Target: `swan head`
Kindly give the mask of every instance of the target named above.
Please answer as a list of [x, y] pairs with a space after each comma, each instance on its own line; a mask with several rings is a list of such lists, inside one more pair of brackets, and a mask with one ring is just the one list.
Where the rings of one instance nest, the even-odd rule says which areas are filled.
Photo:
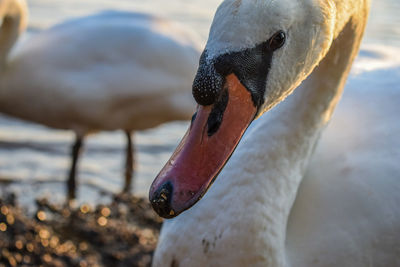
[[206, 47], [200, 59], [198, 71], [193, 83], [193, 95], [198, 105], [197, 111], [193, 117], [189, 130], [170, 159], [154, 181], [150, 189], [150, 200], [156, 212], [162, 217], [171, 218], [194, 205], [206, 192], [233, 152], [245, 131], [252, 121], [288, 96], [312, 71], [328, 51], [334, 35], [334, 27], [335, 9], [329, 0], [226, 0], [219, 7], [214, 18]]
[[16, 0], [12, 1], [0, 0], [0, 18], [2, 21], [0, 29], [0, 72], [4, 69], [6, 65], [8, 55], [19, 36], [26, 28], [27, 24], [28, 9], [25, 0]]

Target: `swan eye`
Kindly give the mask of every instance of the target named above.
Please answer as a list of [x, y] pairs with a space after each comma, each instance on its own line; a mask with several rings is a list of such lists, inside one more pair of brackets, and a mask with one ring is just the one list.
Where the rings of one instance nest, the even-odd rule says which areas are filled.
[[273, 35], [270, 39], [269, 44], [269, 48], [272, 50], [276, 50], [283, 46], [285, 42], [286, 36], [284, 32], [283, 31], [279, 31]]

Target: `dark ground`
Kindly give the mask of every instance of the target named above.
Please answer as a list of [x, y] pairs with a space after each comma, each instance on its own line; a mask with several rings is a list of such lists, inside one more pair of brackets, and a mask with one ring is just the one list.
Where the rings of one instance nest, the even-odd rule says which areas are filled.
[[27, 211], [19, 206], [14, 195], [0, 198], [0, 267], [5, 266], [77, 266], [81, 267], [96, 266], [110, 266], [114, 267], [133, 266], [150, 266], [153, 252], [155, 248], [161, 224], [161, 220], [152, 210], [147, 200], [131, 196], [116, 196], [109, 205], [99, 205], [94, 209], [85, 204], [74, 208], [51, 204], [45, 199], [37, 200], [37, 211], [29, 217]]

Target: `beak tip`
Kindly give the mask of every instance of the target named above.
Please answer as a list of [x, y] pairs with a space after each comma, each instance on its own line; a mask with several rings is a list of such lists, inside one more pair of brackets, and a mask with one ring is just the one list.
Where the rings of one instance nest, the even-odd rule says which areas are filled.
[[176, 213], [171, 206], [171, 202], [173, 193], [173, 186], [171, 182], [166, 182], [157, 190], [151, 194], [149, 199], [152, 206], [158, 215], [164, 218], [172, 218], [176, 216], [177, 215]]

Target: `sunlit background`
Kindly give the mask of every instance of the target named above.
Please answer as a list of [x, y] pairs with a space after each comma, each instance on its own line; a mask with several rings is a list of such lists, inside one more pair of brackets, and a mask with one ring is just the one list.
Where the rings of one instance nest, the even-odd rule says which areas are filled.
[[[73, 141], [73, 134], [68, 131], [54, 130], [1, 116], [0, 121], [0, 176], [1, 190], [18, 194], [20, 202], [28, 206], [36, 196], [49, 196], [54, 199], [63, 200], [65, 189], [64, 183], [70, 160], [69, 154], [70, 146]], [[28, 32], [21, 38], [20, 42], [29, 42], [29, 37], [55, 24], [74, 17], [86, 15], [103, 10], [115, 9], [129, 11], [143, 11], [159, 15], [182, 23], [191, 28], [200, 35], [203, 45], [206, 41], [209, 27], [220, 0], [100, 0], [28, 0], [30, 14]], [[78, 175], [80, 184], [78, 196], [79, 202], [97, 203], [107, 201], [107, 196], [120, 190], [122, 186], [125, 138], [120, 132], [111, 132], [89, 136], [80, 163]], [[357, 75], [357, 69], [380, 68], [388, 68], [400, 65], [400, 17], [398, 13], [400, 9], [400, 0], [375, 0], [372, 4], [371, 15], [362, 47], [361, 58], [352, 74]], [[133, 187], [135, 194], [146, 195], [151, 181], [168, 158], [186, 129], [188, 123], [182, 122], [168, 123], [152, 130], [135, 133], [134, 137], [136, 145], [137, 170]]]

